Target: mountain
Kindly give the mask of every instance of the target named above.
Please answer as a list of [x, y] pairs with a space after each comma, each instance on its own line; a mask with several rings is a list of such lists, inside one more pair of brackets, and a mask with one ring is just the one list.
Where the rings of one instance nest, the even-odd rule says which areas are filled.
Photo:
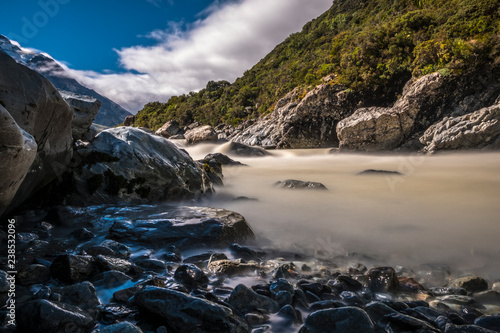
[[38, 72], [47, 78], [58, 89], [93, 97], [101, 101], [102, 105], [94, 121], [95, 124], [106, 126], [115, 126], [122, 123], [126, 116], [132, 114], [108, 98], [100, 94], [95, 91], [84, 86], [72, 77], [55, 61], [51, 58], [41, 53], [34, 52], [17, 46], [4, 36], [0, 35], [0, 50], [12, 57], [18, 62]]
[[358, 96], [361, 106], [390, 107], [403, 92], [403, 88], [408, 81], [438, 71], [448, 76], [460, 75], [474, 68], [497, 66], [500, 62], [500, 25], [499, 0], [341, 0], [334, 1], [331, 8], [319, 17], [306, 24], [302, 31], [291, 35], [234, 83], [210, 81], [202, 91], [173, 97], [166, 103], [150, 102], [135, 117], [134, 126], [144, 126], [155, 130], [169, 120], [177, 120], [183, 125], [193, 122], [215, 125], [222, 123], [236, 125], [248, 119], [257, 118], [273, 112], [278, 101], [295, 88], [302, 90], [296, 95], [300, 99], [322, 82], [323, 78], [329, 76], [331, 84], [340, 84]]

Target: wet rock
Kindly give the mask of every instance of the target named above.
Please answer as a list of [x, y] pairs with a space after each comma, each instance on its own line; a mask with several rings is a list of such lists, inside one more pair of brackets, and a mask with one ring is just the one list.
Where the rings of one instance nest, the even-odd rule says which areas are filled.
[[430, 323], [436, 322], [437, 318], [442, 315], [442, 313], [438, 311], [427, 306], [422, 306], [424, 307], [417, 307], [401, 311], [405, 314], [411, 315], [413, 317], [424, 320]]
[[[122, 259], [126, 259], [130, 258], [131, 254], [131, 251], [129, 247], [113, 240], [105, 240], [105, 241], [101, 243], [101, 246], [109, 248], [115, 252], [115, 256]], [[107, 254], [101, 253], [105, 256]]]
[[38, 264], [32, 264], [20, 270], [19, 271], [16, 277], [16, 281], [21, 285], [31, 285], [35, 284], [44, 283], [50, 279], [51, 275], [51, 271], [48, 267]]
[[126, 273], [132, 269], [134, 265], [130, 262], [126, 260], [118, 258], [110, 257], [102, 255], [98, 255], [95, 259], [96, 265], [100, 272], [109, 271], [118, 271]]
[[343, 308], [322, 310], [314, 312], [307, 317], [303, 326], [300, 331], [302, 333], [324, 333], [331, 332], [340, 333], [363, 332], [369, 333], [374, 331], [374, 325], [366, 312], [361, 309], [353, 307], [345, 307]]
[[278, 311], [277, 315], [282, 318], [284, 319], [284, 325], [286, 326], [290, 326], [293, 324], [298, 324], [302, 323], [302, 321], [301, 312], [296, 310], [290, 305], [285, 305]]
[[269, 288], [270, 292], [275, 296], [281, 291], [285, 291], [289, 293], [293, 296], [295, 293], [294, 287], [293, 286], [290, 282], [285, 279], [278, 279], [278, 281], [271, 283], [271, 284]]
[[95, 234], [90, 231], [86, 228], [82, 228], [74, 231], [68, 236], [70, 236], [77, 240], [84, 241], [86, 241], [92, 239], [96, 237]]
[[481, 303], [490, 304], [500, 304], [500, 292], [495, 291], [491, 290], [481, 292], [473, 294], [474, 299]]
[[249, 329], [245, 321], [241, 318], [233, 313], [233, 311], [227, 307], [203, 299], [190, 296], [180, 292], [156, 287], [146, 287], [135, 295], [135, 301], [142, 312], [154, 315], [160, 320], [171, 330], [177, 332], [238, 333], [247, 333]]
[[251, 157], [261, 157], [270, 155], [270, 153], [264, 149], [259, 147], [255, 147], [249, 146], [248, 145], [236, 142], [232, 142], [229, 144], [228, 151], [230, 153], [238, 156]]
[[444, 331], [446, 333], [493, 333], [498, 332], [492, 330], [486, 329], [476, 325], [455, 325], [450, 323], [446, 325], [446, 327]]
[[165, 248], [166, 252], [162, 257], [165, 261], [176, 262], [181, 262], [182, 260], [182, 254], [180, 250], [176, 247], [172, 245]]
[[78, 307], [62, 303], [45, 300], [34, 300], [26, 303], [19, 307], [17, 316], [23, 320], [17, 320], [18, 330], [21, 332], [45, 333], [47, 332], [60, 333], [64, 333], [76, 331], [86, 332], [95, 325], [93, 318], [87, 314]]
[[344, 303], [345, 304], [349, 306], [356, 306], [361, 307], [365, 304], [365, 300], [356, 293], [351, 291], [342, 291], [339, 296], [340, 298]]
[[75, 93], [62, 90], [58, 91], [68, 104], [73, 112], [74, 116], [71, 127], [73, 140], [83, 139], [85, 134], [91, 135], [90, 134], [89, 130], [101, 106], [101, 102], [98, 100], [90, 96], [86, 96]]
[[77, 306], [82, 309], [88, 311], [95, 312], [98, 305], [100, 305], [96, 290], [93, 284], [87, 281], [86, 281], [72, 285], [53, 289], [53, 292], [60, 294], [62, 299], [64, 303], [72, 305]]
[[213, 160], [209, 160], [203, 159], [205, 160], [201, 160], [197, 161], [198, 165], [205, 171], [208, 176], [210, 180], [214, 185], [223, 186], [223, 181], [222, 166], [217, 161]]
[[200, 267], [207, 267], [209, 261], [211, 261], [215, 262], [221, 260], [228, 260], [227, 256], [223, 253], [219, 253], [211, 251], [197, 255], [192, 256], [187, 258], [182, 261], [185, 263], [191, 263], [196, 265]]
[[176, 269], [174, 276], [175, 281], [183, 285], [189, 289], [194, 289], [200, 287], [204, 288], [207, 287], [209, 280], [205, 273], [194, 264], [183, 264]]
[[71, 255], [61, 255], [56, 258], [53, 262], [50, 268], [52, 276], [56, 278], [65, 283], [74, 283], [86, 280], [93, 274], [95, 273], [96, 269], [94, 260], [91, 256]]
[[367, 274], [368, 280], [368, 288], [374, 292], [393, 292], [397, 290], [399, 285], [398, 278], [395, 271], [392, 267], [377, 267], [369, 270]]
[[85, 253], [94, 257], [99, 255], [110, 256], [114, 257], [117, 254], [111, 248], [104, 246], [92, 246], [85, 250]]
[[383, 303], [379, 302], [370, 302], [364, 309], [371, 319], [373, 323], [374, 323], [380, 327], [381, 328], [385, 328], [386, 324], [387, 323], [383, 322], [384, 318], [388, 315], [395, 314], [397, 314], [397, 311]]
[[434, 288], [430, 288], [429, 290], [432, 295], [437, 296], [457, 295], [467, 295], [467, 291], [463, 288], [451, 287], [438, 287]]
[[428, 323], [424, 321], [413, 317], [398, 313], [392, 313], [388, 314], [383, 318], [382, 323], [387, 323], [386, 327], [388, 326], [394, 332], [403, 332], [408, 331], [412, 332], [420, 330], [425, 330], [431, 332], [440, 332], [440, 331]]
[[136, 203], [145, 202], [149, 203], [165, 200], [194, 198], [212, 192], [211, 185], [204, 173], [185, 151], [181, 150], [168, 140], [133, 127], [120, 127], [105, 130], [98, 134], [90, 144], [80, 148], [76, 152], [81, 162], [78, 169], [74, 172], [73, 179], [76, 189], [66, 198], [67, 203], [81, 206], [95, 204], [123, 202], [131, 202]]
[[280, 278], [288, 279], [295, 278], [298, 274], [295, 266], [292, 262], [288, 264], [283, 264], [278, 267], [273, 273], [273, 279], [282, 279]]
[[474, 324], [483, 328], [491, 330], [498, 332], [500, 332], [500, 315], [493, 315], [489, 316], [484, 316], [477, 318], [474, 322]]
[[460, 288], [464, 288], [467, 292], [471, 293], [484, 291], [488, 289], [488, 285], [487, 281], [480, 277], [476, 276], [466, 276], [468, 277], [464, 277], [456, 279], [450, 282], [449, 286], [452, 287]]
[[248, 247], [243, 247], [236, 243], [234, 243], [228, 247], [228, 250], [232, 253], [234, 257], [243, 259], [244, 260], [262, 260], [264, 253], [256, 251]]
[[100, 273], [94, 276], [91, 280], [95, 286], [111, 288], [121, 285], [126, 282], [131, 280], [131, 277], [127, 275], [122, 272], [116, 271], [108, 271], [106, 272]]
[[218, 136], [212, 126], [207, 125], [201, 126], [190, 129], [183, 134], [188, 144], [193, 144], [203, 142], [215, 142], [218, 140]]
[[328, 281], [328, 285], [333, 288], [340, 292], [345, 291], [358, 291], [362, 289], [363, 285], [358, 281], [349, 276], [344, 275], [340, 275], [334, 280]]
[[268, 320], [268, 316], [265, 315], [259, 312], [254, 312], [256, 313], [248, 313], [244, 315], [244, 317], [247, 322], [250, 326], [256, 326], [261, 325]]
[[212, 161], [212, 160], [224, 166], [244, 166], [246, 165], [242, 163], [234, 160], [229, 157], [228, 156], [221, 153], [213, 153], [205, 156], [204, 160], [208, 161]]
[[166, 266], [165, 262], [160, 260], [154, 259], [143, 259], [135, 262], [135, 264], [144, 269], [145, 270], [157, 272], [164, 272], [166, 268]]
[[500, 141], [496, 139], [500, 138], [500, 103], [492, 106], [478, 110], [468, 114], [456, 117], [446, 118], [434, 124], [425, 131], [424, 135], [420, 138], [420, 142], [425, 145], [423, 152], [433, 152], [441, 150], [474, 149], [500, 149]]
[[346, 305], [340, 301], [330, 300], [324, 300], [322, 301], [317, 301], [313, 303], [310, 304], [309, 310], [313, 312], [315, 311], [327, 309], [344, 307]]
[[317, 182], [303, 181], [298, 180], [288, 179], [289, 180], [279, 181], [274, 184], [275, 187], [287, 189], [306, 189], [323, 190], [327, 190], [327, 188], [322, 184]]
[[368, 169], [358, 173], [358, 175], [403, 175], [403, 174], [397, 171], [378, 170], [372, 169]]
[[275, 313], [280, 309], [277, 303], [268, 297], [259, 294], [243, 285], [244, 284], [239, 284], [233, 291], [226, 302], [243, 314], [251, 312], [258, 311], [265, 313]]
[[168, 121], [154, 133], [165, 138], [170, 138], [170, 137], [178, 134], [180, 130], [180, 127], [178, 122], [174, 120], [169, 120], [171, 121]]
[[205, 207], [176, 207], [148, 219], [145, 215], [143, 219], [138, 219], [133, 222], [129, 221], [118, 221], [113, 224], [109, 231], [110, 238], [123, 241], [130, 241], [151, 244], [155, 246], [174, 245], [180, 248], [193, 246], [197, 247], [219, 245], [227, 245], [237, 242], [242, 242], [254, 238], [254, 234], [243, 216], [237, 213], [225, 210]]
[[123, 124], [125, 126], [132, 126], [135, 120], [135, 116], [133, 115], [129, 115], [125, 117]]
[[425, 288], [419, 283], [414, 279], [410, 277], [399, 277], [398, 281], [399, 283], [399, 292], [416, 293], [425, 291]]
[[178, 135], [174, 135], [170, 137], [169, 136], [169, 140], [185, 140], [185, 138], [184, 134], [176, 134]]
[[118, 302], [127, 303], [129, 299], [135, 295], [138, 291], [145, 287], [144, 285], [140, 284], [127, 288], [116, 291], [113, 295], [113, 299], [117, 301]]
[[101, 332], [99, 333], [143, 333], [143, 331], [138, 327], [129, 322], [124, 321], [126, 322], [122, 322], [108, 326], [99, 331]]

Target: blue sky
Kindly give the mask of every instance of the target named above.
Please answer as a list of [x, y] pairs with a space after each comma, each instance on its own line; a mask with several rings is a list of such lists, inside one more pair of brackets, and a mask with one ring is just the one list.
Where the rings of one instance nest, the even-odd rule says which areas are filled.
[[302, 26], [331, 7], [331, 0], [184, 0], [17, 0], [2, 2], [0, 14], [0, 33], [20, 43], [23, 47], [36, 49], [47, 53], [63, 65], [72, 76], [82, 83], [108, 97], [135, 113], [147, 102], [156, 100], [164, 102], [171, 96], [203, 88], [209, 80], [223, 80], [233, 81], [256, 63], [290, 34], [301, 30]]

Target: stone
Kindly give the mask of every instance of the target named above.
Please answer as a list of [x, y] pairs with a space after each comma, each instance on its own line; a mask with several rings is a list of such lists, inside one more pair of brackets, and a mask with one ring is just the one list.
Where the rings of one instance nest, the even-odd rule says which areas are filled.
[[100, 255], [110, 256], [114, 256], [117, 254], [111, 248], [104, 246], [92, 246], [85, 250], [85, 253], [94, 257]]
[[166, 267], [166, 266], [165, 262], [160, 260], [154, 259], [144, 259], [136, 261], [135, 260], [135, 264], [140, 267], [144, 269], [144, 270], [158, 272], [160, 273], [165, 271]]
[[260, 157], [272, 155], [269, 152], [262, 148], [249, 146], [241, 143], [235, 142], [230, 142], [228, 148], [227, 146], [228, 153], [233, 154], [238, 156], [249, 157]]
[[137, 118], [133, 115], [130, 115], [126, 116], [123, 122], [123, 125], [126, 126], [132, 126], [135, 121], [135, 118]]
[[243, 166], [245, 165], [240, 162], [236, 161], [225, 155], [221, 153], [211, 153], [213, 154], [209, 154], [204, 157], [204, 160], [209, 161], [213, 160], [220, 164], [220, 165], [227, 166]]
[[77, 331], [86, 332], [90, 330], [94, 325], [94, 319], [83, 311], [78, 307], [58, 302], [54, 302], [44, 299], [27, 302], [18, 308], [16, 317], [23, 320], [17, 320], [17, 327], [20, 332], [44, 333], [48, 332], [59, 333], [64, 333]]
[[243, 242], [254, 238], [254, 234], [243, 216], [237, 213], [225, 210], [205, 207], [185, 207], [181, 206], [156, 214], [151, 218], [139, 218], [134, 221], [119, 220], [112, 225], [109, 231], [109, 238], [124, 241], [131, 241], [159, 246], [172, 245], [181, 248], [196, 246], [228, 245], [237, 242]]
[[377, 267], [369, 270], [367, 273], [368, 280], [367, 285], [370, 290], [374, 292], [384, 292], [388, 293], [393, 292], [397, 290], [399, 286], [399, 281], [394, 269], [391, 267]]
[[371, 319], [373, 323], [383, 329], [386, 325], [385, 321], [383, 322], [386, 316], [389, 315], [393, 314], [397, 314], [398, 312], [385, 304], [380, 302], [372, 302], [370, 303], [364, 307], [364, 309]]
[[156, 316], [160, 322], [162, 322], [173, 331], [178, 332], [237, 333], [247, 333], [249, 329], [245, 321], [240, 317], [234, 314], [233, 310], [225, 306], [203, 299], [195, 297], [179, 292], [162, 288], [148, 286], [137, 293], [134, 298], [136, 303], [141, 311]]
[[131, 127], [119, 127], [105, 130], [98, 134], [91, 143], [77, 150], [79, 156], [82, 162], [73, 174], [75, 189], [66, 199], [68, 204], [82, 205], [123, 202], [139, 203], [144, 202], [150, 203], [162, 200], [174, 200], [200, 197], [213, 191], [211, 184], [203, 170], [197, 165], [185, 151], [179, 149], [167, 139], [147, 133], [139, 129]]
[[447, 324], [444, 332], [447, 333], [493, 333], [498, 332], [492, 330], [486, 329], [476, 325], [461, 325]]
[[23, 286], [28, 285], [39, 284], [47, 282], [51, 276], [51, 271], [48, 267], [38, 264], [33, 264], [19, 270], [16, 276], [16, 282]]
[[101, 106], [101, 102], [90, 96], [86, 96], [62, 90], [58, 90], [63, 98], [68, 104], [74, 113], [74, 116], [71, 127], [73, 140], [76, 141], [83, 138], [85, 134], [89, 133], [90, 128]]
[[143, 333], [143, 332], [140, 328], [133, 324], [129, 322], [124, 321], [119, 323], [104, 327], [100, 332], [101, 333]]
[[0, 293], [4, 293], [9, 291], [10, 285], [10, 284], [8, 280], [9, 275], [4, 271], [2, 270], [0, 270]]
[[493, 283], [491, 290], [498, 292], [500, 292], [500, 282], [497, 282]]
[[179, 124], [176, 120], [171, 120], [167, 122], [154, 133], [165, 138], [170, 138], [170, 137], [178, 134], [180, 130]]
[[388, 314], [383, 318], [382, 323], [387, 323], [386, 327], [391, 329], [394, 332], [403, 332], [407, 331], [414, 332], [420, 330], [425, 330], [429, 332], [440, 332], [440, 331], [425, 321], [406, 315], [399, 313], [392, 313]]
[[98, 255], [95, 259], [95, 263], [97, 268], [102, 272], [109, 271], [117, 271], [125, 273], [131, 270], [135, 265], [126, 260], [118, 258], [110, 257], [102, 255]]
[[356, 101], [355, 96], [347, 91], [345, 86], [327, 83], [318, 86], [305, 94], [302, 88], [296, 88], [278, 101], [272, 113], [260, 119], [253, 124], [236, 132], [228, 138], [233, 142], [237, 142], [252, 146], [257, 146], [273, 148], [287, 148], [291, 149], [304, 148], [316, 148], [337, 146], [338, 142], [336, 131], [336, 126], [339, 121], [352, 113]]
[[420, 138], [420, 142], [426, 146], [421, 151], [428, 153], [444, 150], [484, 149], [500, 149], [500, 141], [496, 139], [500, 138], [500, 104], [496, 104], [467, 114], [462, 116], [445, 118], [429, 127]]
[[93, 312], [97, 311], [96, 307], [101, 304], [97, 295], [96, 289], [93, 284], [87, 281], [59, 288], [53, 288], [53, 292], [60, 294], [64, 303], [76, 306], [84, 310]]
[[243, 263], [239, 260], [217, 260], [215, 261], [210, 261], [207, 267], [210, 272], [217, 274], [222, 274], [230, 276], [237, 275], [243, 275], [251, 273], [261, 268], [258, 264], [248, 263]]
[[218, 136], [212, 126], [207, 125], [201, 126], [190, 129], [183, 134], [188, 144], [194, 144], [202, 142], [215, 142], [218, 140]]
[[111, 271], [102, 272], [92, 277], [91, 280], [94, 285], [100, 287], [113, 288], [121, 285], [131, 280], [131, 277], [120, 271], [115, 271], [111, 270]]
[[62, 282], [67, 283], [73, 283], [82, 281], [87, 279], [96, 272], [95, 263], [93, 257], [89, 256], [73, 255], [69, 255], [67, 254], [58, 256], [53, 262], [50, 268], [52, 276], [58, 279]]
[[130, 298], [134, 296], [137, 292], [143, 288], [144, 288], [144, 285], [135, 285], [135, 286], [123, 289], [116, 291], [113, 295], [113, 299], [118, 302], [127, 303]]
[[[30, 165], [29, 170], [24, 179], [17, 189], [12, 208], [19, 206], [30, 196], [66, 172], [73, 153], [73, 141], [71, 127], [74, 115], [71, 109], [54, 86], [45, 78], [38, 73], [20, 64], [3, 52], [0, 52], [0, 103], [3, 107], [1, 113], [3, 117], [2, 122], [6, 121], [7, 128], [11, 128], [5, 138], [10, 138], [12, 147], [9, 154], [16, 150], [20, 151], [19, 160], [21, 169], [26, 168], [28, 160], [33, 159], [33, 153], [27, 150], [36, 149], [36, 157]], [[5, 119], [5, 110], [7, 110], [17, 125], [32, 136], [37, 146], [35, 146], [31, 138], [11, 126], [11, 118]], [[21, 180], [20, 170], [15, 170], [13, 181], [17, 182]], [[19, 162], [6, 160], [1, 162], [0, 165]]]
[[357, 175], [403, 175], [403, 174], [397, 171], [378, 170], [370, 169], [368, 169], [358, 173]]
[[297, 189], [318, 190], [327, 190], [326, 186], [318, 182], [303, 181], [291, 179], [287, 179], [289, 180], [279, 181], [274, 184], [275, 187], [286, 189]]
[[[114, 252], [116, 257], [123, 259], [127, 259], [131, 257], [131, 252], [130, 248], [126, 245], [125, 245], [113, 240], [106, 240], [100, 244], [102, 245], [100, 246], [106, 247], [110, 249]], [[105, 256], [107, 254], [101, 253]]]
[[259, 294], [243, 285], [244, 284], [240, 284], [235, 287], [233, 291], [226, 302], [240, 312], [244, 314], [257, 311], [264, 313], [275, 313], [279, 311], [279, 306], [277, 302], [268, 297]]
[[8, 174], [10, 176], [0, 178], [0, 217], [6, 211], [26, 176], [37, 155], [37, 144], [32, 136], [21, 128], [18, 125], [7, 110], [0, 104], [0, 153], [2, 157], [0, 161], [0, 173], [4, 175]]
[[466, 290], [467, 292], [471, 293], [484, 291], [488, 289], [488, 284], [486, 280], [480, 277], [476, 276], [468, 276], [466, 277], [462, 277], [454, 280], [449, 283], [450, 288], [451, 287], [462, 288]]
[[300, 330], [301, 333], [341, 333], [362, 332], [367, 333], [374, 332], [374, 325], [366, 312], [361, 309], [353, 307], [342, 307], [344, 308], [320, 310], [312, 313], [306, 318], [304, 326]]
[[500, 332], [500, 315], [492, 315], [490, 316], [482, 316], [477, 318], [474, 322], [474, 324], [483, 328], [498, 332]]
[[467, 291], [463, 288], [449, 287], [437, 287], [433, 288], [430, 288], [429, 291], [432, 295], [437, 296], [457, 295], [467, 295]]
[[183, 264], [176, 269], [174, 276], [175, 281], [183, 285], [189, 289], [200, 288], [198, 287], [206, 288], [208, 284], [209, 280], [206, 274], [199, 268], [193, 264]]

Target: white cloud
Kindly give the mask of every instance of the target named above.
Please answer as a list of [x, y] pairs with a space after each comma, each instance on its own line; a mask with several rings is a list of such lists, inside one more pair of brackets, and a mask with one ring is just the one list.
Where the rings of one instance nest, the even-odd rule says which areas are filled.
[[235, 2], [217, 2], [205, 12], [205, 17], [189, 25], [186, 30], [180, 29], [179, 24], [171, 23], [167, 29], [153, 31], [147, 36], [156, 40], [157, 44], [153, 46], [136, 46], [117, 50], [121, 66], [131, 72], [123, 74], [110, 74], [69, 70], [79, 81], [136, 113], [146, 102], [158, 100], [164, 102], [171, 96], [185, 93], [203, 88], [209, 80], [227, 80], [232, 82], [255, 64], [290, 34], [301, 30], [302, 26], [331, 7], [332, 0], [243, 0]]

